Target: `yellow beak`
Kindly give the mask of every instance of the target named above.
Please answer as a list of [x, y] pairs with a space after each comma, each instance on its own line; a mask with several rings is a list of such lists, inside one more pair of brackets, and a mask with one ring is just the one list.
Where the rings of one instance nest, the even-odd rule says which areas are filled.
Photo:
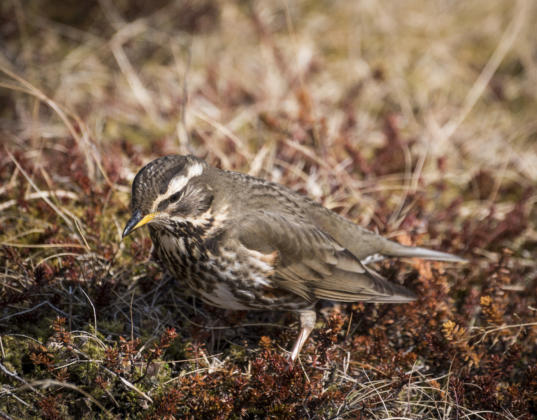
[[143, 217], [141, 213], [138, 209], [129, 220], [126, 225], [122, 235], [123, 238], [135, 230], [143, 226], [148, 223], [156, 217], [159, 213], [150, 213], [144, 216]]

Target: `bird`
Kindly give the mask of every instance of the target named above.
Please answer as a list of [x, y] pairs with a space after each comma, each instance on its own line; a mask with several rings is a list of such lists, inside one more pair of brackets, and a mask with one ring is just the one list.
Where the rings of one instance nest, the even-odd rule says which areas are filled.
[[299, 314], [300, 330], [289, 359], [294, 362], [316, 324], [315, 304], [320, 300], [344, 302], [406, 303], [416, 299], [416, 294], [401, 285], [392, 283], [366, 265], [372, 260], [394, 257], [418, 258], [452, 262], [465, 262], [463, 258], [447, 253], [420, 247], [405, 246], [362, 227], [305, 196], [279, 184], [245, 174], [219, 169], [192, 155], [168, 155], [152, 160], [137, 173], [132, 183], [131, 206], [132, 214], [123, 231], [122, 238], [147, 224], [157, 259], [170, 274], [207, 304], [229, 310], [291, 311]]

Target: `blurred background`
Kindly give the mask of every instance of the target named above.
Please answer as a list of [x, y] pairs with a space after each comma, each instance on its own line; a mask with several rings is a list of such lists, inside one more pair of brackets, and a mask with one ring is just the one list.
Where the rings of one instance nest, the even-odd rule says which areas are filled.
[[[204, 416], [222, 418], [234, 414], [332, 418], [343, 416], [430, 418], [529, 418], [537, 413], [536, 353], [537, 225], [537, 5], [531, 0], [372, 1], [110, 0], [90, 1], [8, 0], [0, 2], [0, 272], [0, 326], [4, 391], [0, 391], [0, 415], [7, 418], [80, 416], [82, 406], [115, 416]], [[193, 153], [214, 165], [270, 179], [307, 195], [356, 222], [404, 243], [423, 245], [466, 256], [472, 263], [461, 269], [426, 263], [384, 262], [379, 268], [390, 280], [403, 282], [422, 296], [416, 304], [378, 309], [373, 305], [347, 305], [328, 318], [305, 350], [303, 371], [284, 372], [280, 348], [288, 348], [295, 332], [293, 316], [232, 314], [206, 307], [170, 290], [156, 263], [149, 261], [151, 242], [144, 231], [120, 243], [121, 230], [129, 214], [130, 183], [141, 166], [160, 155]]]

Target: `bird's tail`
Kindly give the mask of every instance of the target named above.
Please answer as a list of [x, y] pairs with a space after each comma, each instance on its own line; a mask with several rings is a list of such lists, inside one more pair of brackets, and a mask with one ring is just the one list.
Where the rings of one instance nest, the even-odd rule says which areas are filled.
[[381, 254], [392, 257], [413, 258], [419, 258], [431, 260], [463, 263], [469, 261], [456, 255], [420, 247], [405, 246], [388, 240]]

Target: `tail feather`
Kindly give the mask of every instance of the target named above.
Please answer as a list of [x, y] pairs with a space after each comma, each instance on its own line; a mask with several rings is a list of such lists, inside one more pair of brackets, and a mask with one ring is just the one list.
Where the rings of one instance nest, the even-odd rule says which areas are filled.
[[469, 261], [456, 255], [420, 247], [413, 247], [401, 245], [390, 241], [384, 249], [383, 248], [382, 254], [392, 257], [415, 258], [419, 258], [431, 260], [463, 263]]

